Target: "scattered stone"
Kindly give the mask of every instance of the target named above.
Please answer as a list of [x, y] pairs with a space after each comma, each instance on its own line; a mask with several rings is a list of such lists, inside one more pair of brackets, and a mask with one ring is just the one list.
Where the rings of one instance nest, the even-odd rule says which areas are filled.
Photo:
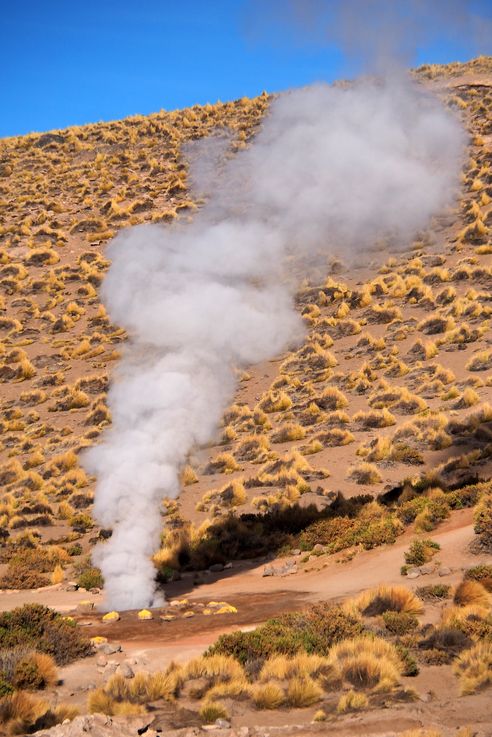
[[94, 623], [90, 620], [80, 620], [77, 622], [77, 626], [81, 627], [88, 626], [92, 626], [93, 624]]
[[97, 659], [96, 661], [96, 665], [99, 667], [105, 667], [107, 664], [107, 659], [104, 655], [100, 655]]
[[122, 651], [121, 644], [117, 643], [111, 643], [107, 642], [102, 644], [100, 648], [100, 652], [106, 655], [114, 654]]
[[231, 567], [233, 567], [231, 562], [227, 562], [224, 566], [224, 570], [228, 570], [233, 568]]
[[290, 553], [294, 556], [297, 557], [301, 555], [301, 550], [299, 549], [295, 549]]
[[324, 553], [325, 551], [325, 549], [323, 545], [319, 543], [318, 543], [314, 545], [311, 552], [315, 554], [318, 553]]
[[118, 670], [121, 675], [126, 679], [130, 679], [134, 677], [134, 672], [130, 664], [125, 661], [123, 661], [119, 666]]
[[231, 727], [231, 723], [224, 719], [220, 718], [215, 721], [216, 728], [217, 727], [221, 729], [228, 729]]
[[262, 575], [264, 577], [274, 576], [275, 575], [275, 571], [274, 566], [270, 565], [264, 567]]
[[93, 602], [89, 600], [83, 600], [78, 603], [76, 609], [77, 613], [82, 614], [89, 614], [93, 612], [94, 608], [94, 602]]
[[163, 615], [159, 615], [161, 616], [159, 618], [164, 622], [168, 622], [172, 621], [176, 619], [176, 616], [171, 614], [167, 614]]
[[65, 589], [68, 593], [69, 592], [77, 591], [79, 587], [77, 583], [75, 582], [69, 582], [66, 587]]
[[422, 575], [428, 575], [434, 572], [435, 568], [434, 564], [430, 563], [419, 567], [419, 570]]
[[89, 590], [89, 592], [93, 595], [98, 595], [100, 593], [100, 589], [96, 587], [94, 587]]
[[216, 563], [209, 566], [209, 571], [213, 573], [214, 572], [220, 572], [224, 570], [224, 565], [221, 563]]
[[249, 727], [245, 726], [241, 726], [237, 731], [238, 737], [249, 737], [250, 733], [250, 731]]
[[407, 571], [407, 578], [410, 579], [414, 579], [419, 578], [421, 574], [420, 570], [416, 568], [412, 568]]
[[450, 568], [445, 566], [444, 566], [440, 568], [439, 572], [438, 572], [440, 577], [446, 576], [451, 574], [452, 572]]

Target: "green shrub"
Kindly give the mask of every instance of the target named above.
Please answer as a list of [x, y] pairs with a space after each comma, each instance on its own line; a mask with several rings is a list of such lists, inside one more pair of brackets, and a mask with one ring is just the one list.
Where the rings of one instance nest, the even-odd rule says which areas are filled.
[[417, 617], [415, 615], [405, 612], [387, 611], [381, 614], [386, 628], [389, 632], [395, 635], [400, 636], [404, 635], [416, 629], [419, 624]]
[[80, 555], [83, 553], [83, 549], [81, 545], [79, 543], [75, 543], [69, 547], [67, 552], [71, 557], [75, 557]]
[[83, 570], [80, 574], [77, 580], [78, 586], [87, 590], [90, 590], [94, 588], [103, 588], [104, 582], [100, 569], [95, 567], [90, 567]]
[[292, 655], [303, 651], [314, 654], [326, 655], [333, 644], [342, 640], [356, 637], [364, 632], [364, 627], [357, 618], [343, 611], [341, 607], [322, 603], [314, 606], [306, 611], [286, 614], [274, 619], [269, 620], [263, 625], [250, 632], [236, 632], [220, 636], [207, 652], [208, 655], [219, 654], [227, 654], [237, 659], [241, 664], [262, 662], [270, 656], [279, 654]]
[[472, 580], [480, 582], [489, 592], [492, 592], [492, 565], [488, 564], [482, 564], [469, 569], [466, 572], [464, 578], [468, 580]]
[[402, 675], [409, 677], [414, 677], [419, 674], [419, 670], [418, 665], [416, 660], [407, 648], [399, 644], [396, 644], [396, 648], [401, 660], [403, 667], [402, 671]]
[[423, 600], [429, 601], [442, 599], [450, 597], [450, 591], [451, 587], [449, 585], [441, 584], [436, 584], [434, 585], [429, 585], [417, 588], [416, 592], [419, 597]]
[[435, 553], [440, 549], [440, 545], [434, 541], [427, 539], [418, 540], [417, 539], [412, 541], [409, 550], [404, 553], [405, 561], [407, 565], [415, 566], [419, 566], [423, 565], [430, 560]]
[[58, 613], [53, 610], [38, 604], [27, 604], [8, 612], [0, 613], [0, 648], [14, 648], [18, 646], [34, 649], [52, 656], [58, 665], [64, 665], [76, 659], [90, 655], [93, 651], [90, 643], [80, 632], [72, 622], [64, 618]]
[[476, 509], [474, 519], [474, 531], [478, 538], [478, 542], [481, 548], [487, 550], [492, 550], [492, 493], [489, 492], [481, 497], [480, 501]]
[[371, 549], [380, 545], [394, 543], [397, 537], [401, 532], [401, 524], [391, 514], [367, 521], [364, 517], [358, 518], [338, 517], [326, 520], [320, 520], [314, 523], [301, 533], [299, 537], [299, 547], [304, 550], [311, 550], [317, 543], [326, 546], [327, 552], [332, 554], [356, 545], [362, 545], [364, 549]]

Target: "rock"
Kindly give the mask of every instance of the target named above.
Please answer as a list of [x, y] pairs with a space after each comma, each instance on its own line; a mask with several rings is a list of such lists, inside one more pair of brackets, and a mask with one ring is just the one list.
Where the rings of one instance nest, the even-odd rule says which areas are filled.
[[295, 549], [291, 551], [291, 554], [296, 557], [300, 556], [301, 554], [301, 550], [299, 549]]
[[213, 573], [214, 572], [220, 572], [224, 570], [224, 565], [221, 563], [215, 563], [215, 564], [210, 565], [208, 570]]
[[249, 737], [250, 733], [250, 731], [249, 727], [245, 726], [241, 726], [237, 731], [238, 737]]
[[125, 679], [130, 679], [134, 677], [134, 672], [131, 666], [127, 662], [123, 661], [119, 666], [118, 671]]
[[215, 721], [215, 726], [221, 729], [228, 729], [231, 727], [231, 723], [224, 719], [220, 718]]
[[448, 567], [444, 566], [440, 568], [439, 572], [438, 572], [440, 577], [446, 576], [451, 574], [452, 570]]
[[325, 549], [323, 545], [319, 543], [313, 547], [313, 548], [311, 552], [315, 554], [324, 553], [325, 551]]
[[262, 576], [264, 577], [273, 576], [275, 575], [275, 571], [274, 567], [270, 565], [271, 566], [265, 566], [263, 570]]
[[118, 643], [112, 643], [106, 642], [101, 645], [99, 649], [102, 653], [106, 655], [110, 655], [122, 651], [122, 646]]
[[36, 733], [40, 737], [136, 737], [136, 735], [145, 733], [146, 737], [157, 737], [157, 732], [149, 726], [151, 721], [148, 715], [136, 717], [111, 717], [100, 714], [76, 716], [72, 721], [64, 722], [49, 729]]
[[208, 679], [204, 678], [194, 678], [186, 681], [181, 690], [181, 694], [184, 698], [189, 699], [201, 699], [210, 687], [210, 683]]
[[415, 579], [419, 577], [420, 577], [421, 573], [419, 569], [413, 568], [414, 569], [409, 569], [407, 572], [407, 578], [410, 579]]
[[94, 587], [89, 590], [89, 591], [92, 595], [96, 595], [100, 593], [100, 589], [96, 587]]
[[93, 612], [94, 608], [94, 602], [87, 600], [83, 600], [85, 601], [80, 601], [77, 605], [76, 611], [80, 614], [89, 614]]
[[107, 659], [104, 655], [100, 655], [97, 659], [96, 661], [96, 665], [99, 667], [105, 667], [107, 664]]
[[231, 562], [229, 562], [224, 565], [224, 570], [228, 570], [233, 568], [231, 567], [233, 567]]
[[68, 593], [69, 592], [77, 591], [79, 587], [77, 583], [75, 582], [69, 582], [66, 587], [65, 589]]
[[428, 575], [434, 572], [435, 568], [434, 564], [429, 563], [419, 567], [419, 570], [422, 575]]

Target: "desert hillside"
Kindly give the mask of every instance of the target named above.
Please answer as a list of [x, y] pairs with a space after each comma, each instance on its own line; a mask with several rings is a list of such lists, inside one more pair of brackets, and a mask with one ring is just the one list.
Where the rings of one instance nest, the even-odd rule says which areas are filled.
[[[2, 384], [0, 454], [0, 610], [18, 613], [0, 615], [0, 722], [10, 735], [46, 728], [81, 711], [125, 719], [117, 729], [196, 729], [216, 722], [221, 734], [273, 734], [295, 724], [298, 734], [451, 735], [490, 735], [486, 688], [492, 681], [492, 240], [492, 58], [482, 57], [469, 63], [422, 67], [413, 74], [460, 117], [470, 136], [458, 203], [397, 251], [380, 242], [363, 261], [332, 259], [324, 273], [301, 283], [295, 304], [307, 328], [303, 345], [238, 375], [238, 389], [213, 443], [189, 454], [178, 499], [162, 499], [162, 544], [154, 559], [157, 579], [172, 606], [154, 613], [113, 613], [103, 621], [97, 611], [105, 582], [89, 558], [93, 545], [111, 535], [91, 518], [95, 479], [87, 475], [78, 458], [83, 449], [98, 443], [112, 419], [105, 398], [127, 338], [124, 330], [110, 322], [98, 292], [108, 268], [105, 247], [122, 227], [190, 218], [202, 204], [189, 191], [183, 146], [222, 128], [232, 132], [232, 152], [248, 146], [270, 105], [270, 95], [0, 140], [0, 380]], [[33, 601], [62, 612], [45, 637], [42, 611], [19, 608]], [[47, 691], [41, 702], [32, 693], [34, 681]], [[38, 657], [54, 658], [50, 675]], [[93, 734], [103, 734], [95, 716]]]

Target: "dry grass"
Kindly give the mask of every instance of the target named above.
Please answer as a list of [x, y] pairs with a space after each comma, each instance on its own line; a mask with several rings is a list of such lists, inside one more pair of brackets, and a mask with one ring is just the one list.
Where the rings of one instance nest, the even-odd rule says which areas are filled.
[[328, 661], [343, 682], [348, 683], [357, 690], [391, 691], [399, 682], [402, 666], [397, 650], [392, 644], [380, 638], [361, 637], [344, 641], [333, 647], [329, 652]]
[[458, 676], [460, 683], [460, 690], [462, 695], [474, 693], [484, 688], [492, 683], [492, 643], [488, 642], [479, 642], [471, 649], [465, 651], [458, 656], [453, 664], [453, 671]]
[[491, 596], [485, 587], [479, 581], [468, 580], [464, 579], [457, 587], [454, 594], [454, 602], [459, 606], [477, 606], [486, 608], [490, 606], [492, 601]]
[[351, 690], [341, 696], [337, 705], [337, 713], [343, 713], [353, 711], [358, 711], [367, 708], [369, 704], [367, 696], [363, 693], [358, 692]]
[[381, 585], [373, 589], [364, 592], [359, 596], [346, 602], [344, 608], [349, 612], [357, 615], [372, 616], [377, 616], [387, 611], [402, 612], [410, 614], [421, 614], [423, 611], [423, 603], [414, 593], [405, 587], [401, 586], [395, 586]]

